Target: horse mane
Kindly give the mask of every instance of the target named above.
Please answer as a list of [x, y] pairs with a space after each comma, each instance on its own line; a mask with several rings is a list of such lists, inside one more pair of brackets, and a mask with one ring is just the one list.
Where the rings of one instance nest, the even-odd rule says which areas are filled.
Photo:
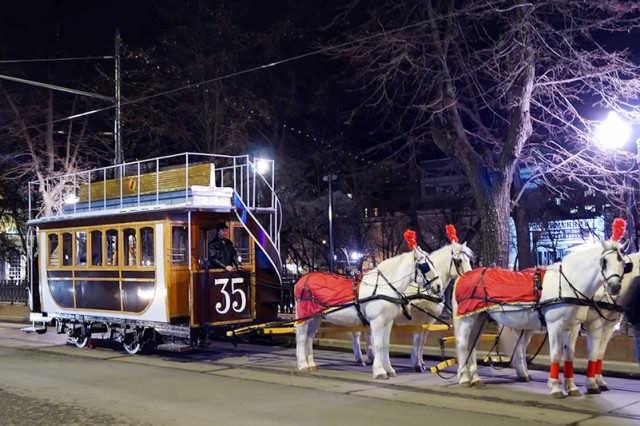
[[568, 255], [576, 253], [580, 253], [597, 247], [602, 248], [602, 245], [599, 243], [583, 243], [570, 248], [568, 252], [565, 256]]
[[402, 262], [403, 258], [410, 254], [413, 258], [413, 251], [403, 253], [399, 254], [386, 259], [382, 261], [374, 268], [368, 271], [368, 273], [375, 272], [382, 269], [384, 273], [386, 269], [397, 265], [393, 265], [393, 264]]
[[585, 243], [572, 247], [567, 254], [568, 255], [575, 253], [580, 253], [594, 248], [598, 248], [603, 249], [603, 245], [605, 250], [616, 250], [620, 248], [622, 244], [618, 241], [612, 240], [603, 240], [602, 242], [594, 243]]
[[435, 256], [445, 251], [449, 252], [453, 250], [456, 251], [461, 251], [467, 255], [470, 259], [474, 259], [475, 255], [473, 251], [466, 245], [457, 242], [453, 243], [450, 243], [438, 249], [437, 249], [430, 253], [430, 256]]

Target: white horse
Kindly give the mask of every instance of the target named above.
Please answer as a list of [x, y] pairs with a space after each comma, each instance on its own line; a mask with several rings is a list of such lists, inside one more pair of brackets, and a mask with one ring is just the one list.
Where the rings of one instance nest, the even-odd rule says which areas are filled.
[[[411, 300], [407, 310], [410, 319], [403, 315], [396, 319], [395, 324], [402, 325], [412, 325], [433, 324], [440, 316], [444, 307], [444, 301], [441, 302], [443, 294], [427, 294], [423, 288], [415, 283], [411, 283], [403, 294]], [[437, 274], [446, 287], [453, 280], [472, 269], [471, 262], [474, 256], [472, 250], [464, 243], [453, 242], [433, 252], [429, 256], [433, 263]], [[426, 370], [423, 358], [423, 353], [428, 335], [428, 330], [413, 331], [413, 343], [411, 355], [412, 368], [417, 372], [422, 372]], [[351, 333], [353, 350], [356, 363], [365, 365], [360, 344], [360, 332]], [[373, 360], [373, 352], [370, 340], [370, 334], [365, 332], [367, 347], [367, 356], [369, 360]]]
[[[374, 350], [373, 377], [377, 379], [384, 379], [397, 376], [389, 360], [389, 344], [392, 325], [401, 310], [401, 305], [407, 303], [403, 295], [408, 286], [415, 281], [439, 293], [443, 286], [430, 257], [416, 245], [411, 251], [382, 261], [377, 268], [362, 274], [355, 302], [328, 308], [310, 318], [304, 318], [305, 313], [302, 301], [316, 298], [308, 288], [315, 281], [321, 282], [328, 274], [318, 273], [309, 273], [300, 278], [296, 284], [294, 290], [296, 297], [296, 317], [300, 320], [296, 325], [296, 344], [297, 366], [300, 371], [318, 371], [313, 356], [313, 341], [322, 319], [337, 325], [346, 326], [362, 326], [362, 318], [370, 324]], [[329, 289], [329, 285], [319, 284]]]
[[[604, 281], [610, 287], [619, 286], [624, 270], [624, 252], [629, 244], [623, 245], [616, 241], [609, 240], [596, 245], [589, 245], [564, 257], [561, 262], [548, 266], [542, 280], [542, 289], [536, 302], [508, 302], [486, 307], [482, 310], [460, 315], [459, 306], [469, 300], [458, 292], [461, 283], [467, 274], [456, 282], [453, 299], [454, 322], [458, 368], [458, 381], [461, 386], [484, 386], [477, 370], [476, 349], [477, 339], [482, 327], [481, 314], [485, 312], [499, 323], [522, 333], [514, 351], [512, 363], [520, 380], [529, 381], [530, 377], [526, 364], [526, 347], [533, 332], [543, 326], [542, 317], [546, 325], [549, 337], [550, 376], [548, 382], [548, 387], [552, 396], [563, 399], [564, 394], [559, 384], [559, 362], [562, 355], [563, 334], [576, 314], [579, 307], [566, 298], [581, 299], [591, 299]], [[564, 371], [565, 377], [572, 376], [572, 372]], [[530, 290], [533, 294], [534, 285], [532, 281]]]
[[[588, 363], [585, 387], [588, 394], [598, 394], [609, 389], [607, 384], [602, 375], [602, 362], [609, 342], [615, 331], [615, 327], [620, 321], [622, 317], [622, 309], [627, 293], [634, 278], [640, 275], [640, 253], [633, 253], [628, 256], [628, 264], [632, 267], [624, 276], [618, 293], [609, 292], [606, 287], [601, 287], [596, 293], [593, 299], [596, 304], [595, 306], [580, 306], [568, 334], [568, 342], [565, 346], [563, 356], [566, 364], [574, 359], [575, 345], [582, 323], [586, 329], [588, 357]], [[567, 379], [564, 384], [565, 390], [572, 395], [580, 395], [573, 379]]]

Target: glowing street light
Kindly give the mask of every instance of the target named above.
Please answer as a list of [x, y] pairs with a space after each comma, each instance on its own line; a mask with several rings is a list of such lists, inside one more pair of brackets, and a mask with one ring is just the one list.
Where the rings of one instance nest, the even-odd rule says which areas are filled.
[[256, 168], [257, 172], [261, 175], [265, 174], [270, 168], [270, 164], [269, 160], [263, 159], [257, 159], [256, 162]]
[[[632, 124], [622, 118], [615, 112], [609, 112], [606, 119], [601, 123], [596, 132], [596, 142], [602, 149], [619, 149], [626, 145], [631, 137], [632, 133]], [[631, 243], [630, 250], [635, 252], [636, 248], [635, 235], [636, 221], [633, 212], [633, 196], [630, 192], [627, 196], [627, 232]], [[640, 139], [636, 141], [637, 147], [636, 157], [640, 156]], [[633, 183], [625, 176], [625, 182], [628, 183], [629, 187], [633, 187]], [[636, 167], [639, 166], [636, 160]]]
[[599, 146], [606, 149], [618, 149], [624, 146], [630, 138], [632, 133], [632, 128], [630, 123], [622, 118], [615, 112], [609, 112], [607, 118], [601, 123], [596, 132], [596, 141]]

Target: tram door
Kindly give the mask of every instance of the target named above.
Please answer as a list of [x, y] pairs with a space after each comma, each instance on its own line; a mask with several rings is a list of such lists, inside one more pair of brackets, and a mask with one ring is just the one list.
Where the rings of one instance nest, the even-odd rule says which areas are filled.
[[[208, 218], [196, 220], [198, 247], [198, 256], [200, 269], [193, 274], [193, 307], [192, 324], [197, 325], [203, 323], [208, 323], [221, 325], [248, 322], [254, 320], [254, 312], [255, 296], [250, 280], [250, 262], [249, 237], [240, 224], [230, 224], [230, 234], [244, 270], [228, 272], [223, 269], [209, 267], [208, 260], [208, 244], [216, 235], [215, 224], [225, 220], [221, 218]], [[243, 231], [235, 231], [239, 226]]]

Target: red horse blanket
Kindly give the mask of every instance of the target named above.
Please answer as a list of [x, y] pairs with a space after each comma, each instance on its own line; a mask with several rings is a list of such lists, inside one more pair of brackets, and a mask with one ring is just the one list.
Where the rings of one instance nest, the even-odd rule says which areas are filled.
[[[295, 285], [294, 290], [298, 318], [306, 318], [317, 314], [329, 308], [352, 302], [355, 300], [354, 291], [354, 279], [339, 275], [320, 272], [312, 272], [301, 277]], [[358, 277], [355, 293], [359, 290], [360, 279]]]
[[478, 268], [466, 273], [456, 281], [454, 290], [458, 306], [456, 317], [460, 317], [483, 311], [500, 304], [509, 303], [533, 303], [539, 296], [540, 289], [535, 289], [535, 274], [540, 273], [539, 281], [541, 286], [544, 275], [545, 269], [528, 269], [517, 272], [498, 268]]

